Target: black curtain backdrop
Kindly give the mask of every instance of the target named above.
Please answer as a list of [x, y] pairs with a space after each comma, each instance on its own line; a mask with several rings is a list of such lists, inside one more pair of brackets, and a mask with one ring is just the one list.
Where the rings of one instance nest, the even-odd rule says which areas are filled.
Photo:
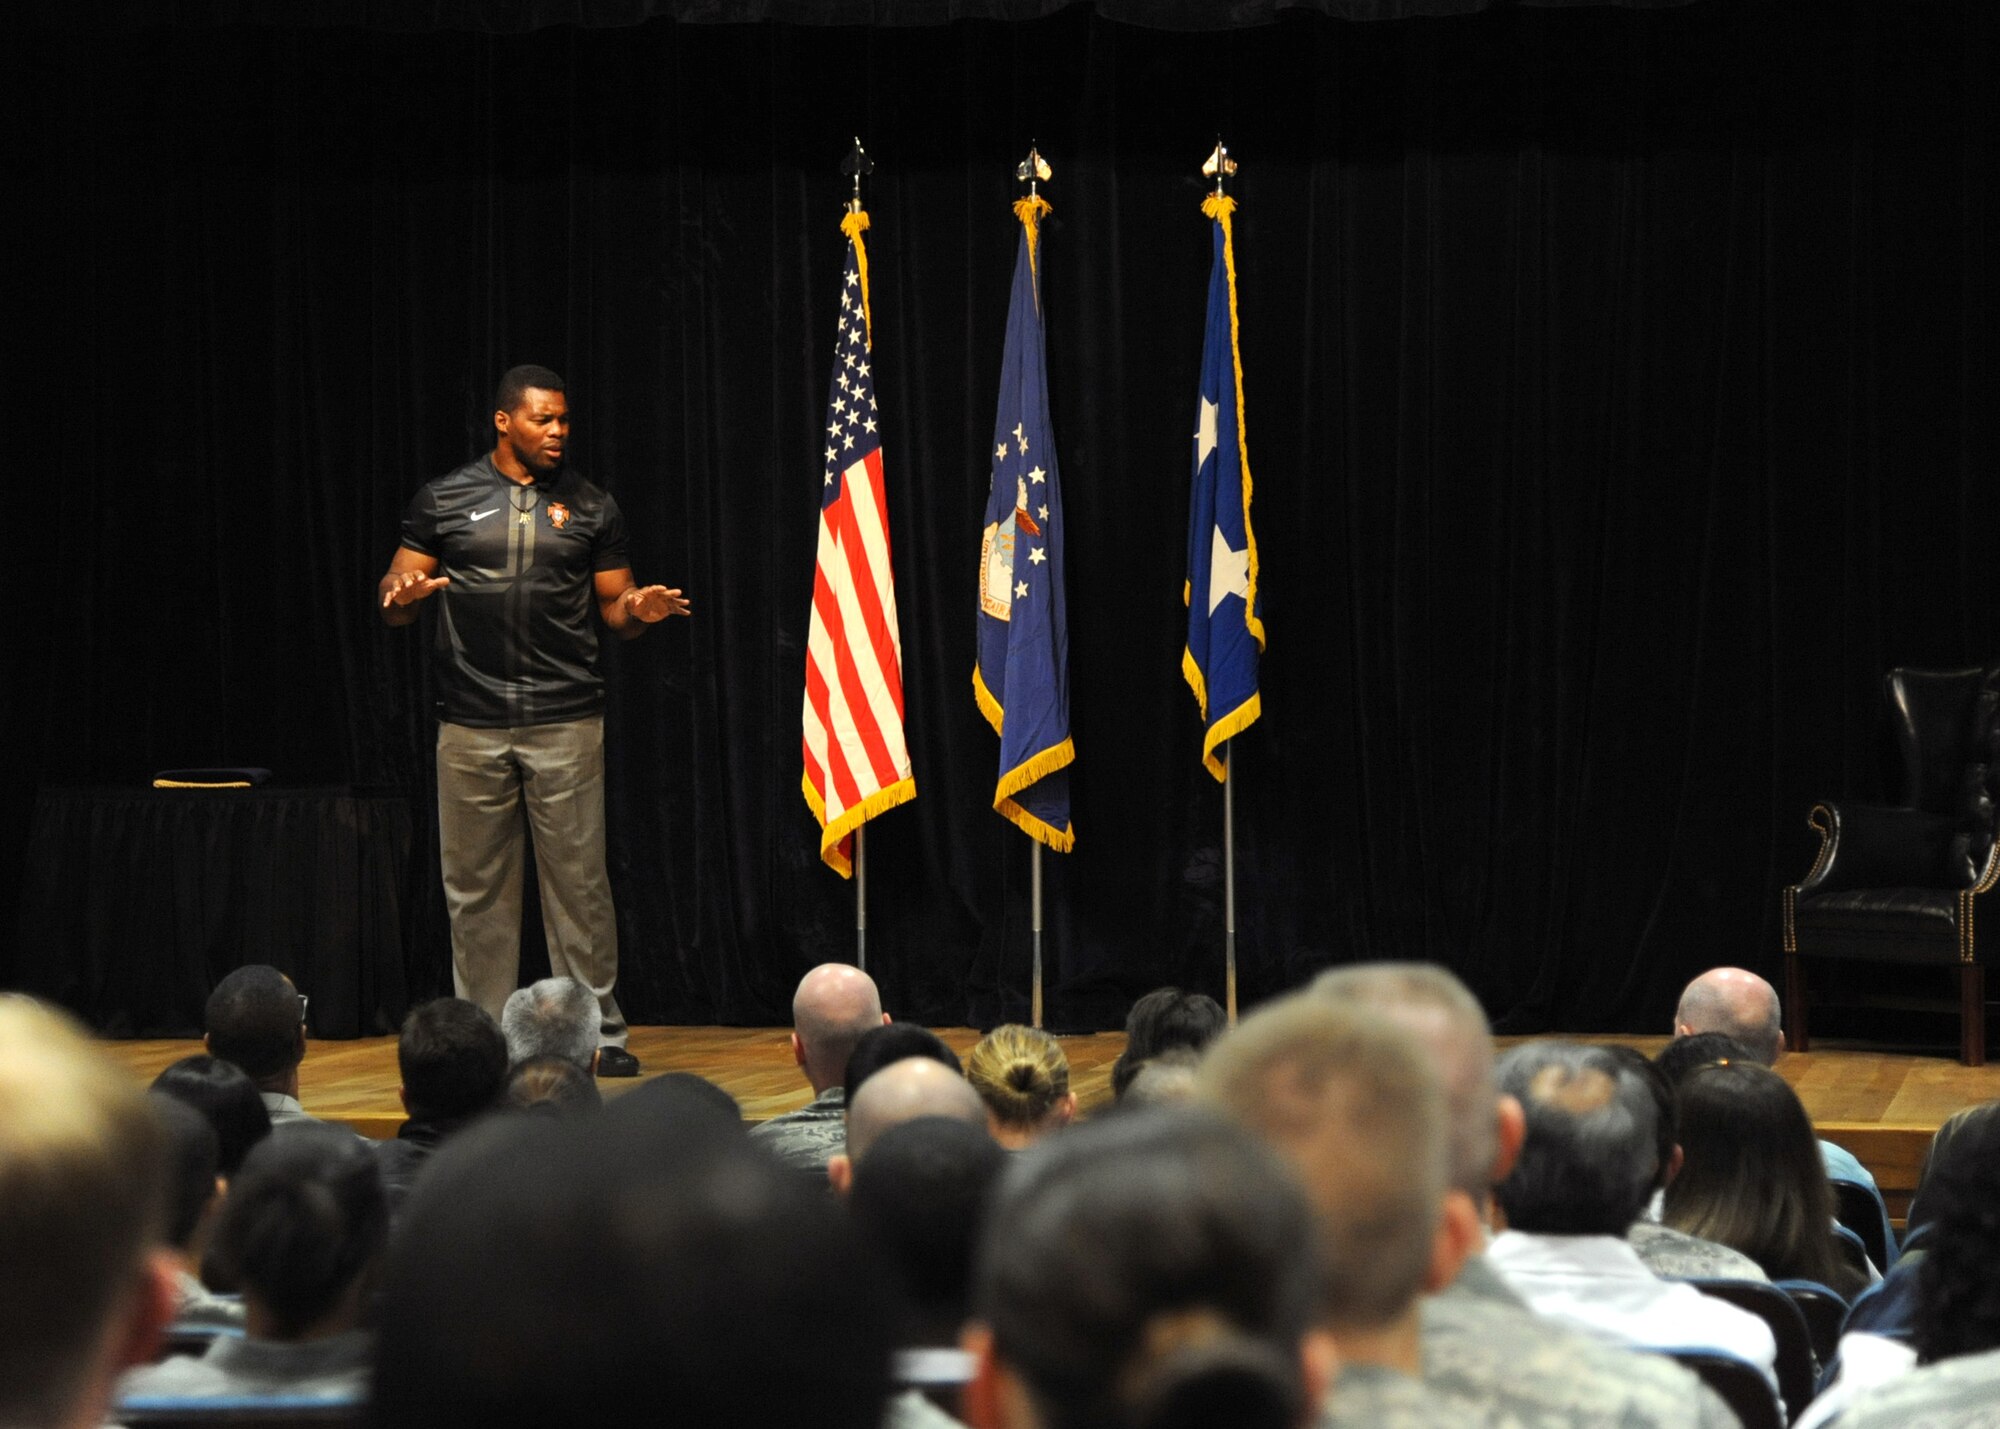
[[639, 578], [686, 586], [698, 613], [609, 652], [612, 852], [627, 1011], [639, 1022], [782, 1024], [800, 971], [852, 950], [852, 888], [822, 868], [799, 784], [798, 734], [823, 408], [842, 251], [840, 155], [858, 132], [881, 165], [868, 193], [876, 346], [918, 800], [871, 824], [870, 962], [898, 1016], [982, 1025], [1026, 1014], [1028, 843], [989, 809], [998, 748], [970, 698], [975, 562], [1015, 225], [1012, 167], [1033, 140], [1055, 167], [1045, 265], [1052, 405], [1068, 504], [1077, 853], [1047, 857], [1051, 1025], [1116, 1026], [1133, 995], [1167, 981], [1221, 993], [1221, 791], [1199, 767], [1196, 710], [1178, 672], [1188, 471], [1208, 241], [1195, 168], [1221, 132], [1238, 158], [1242, 339], [1266, 615], [1265, 715], [1237, 750], [1241, 965], [1249, 1002], [1358, 957], [1435, 958], [1465, 975], [1504, 1030], [1662, 1030], [1681, 982], [1720, 961], [1777, 972], [1780, 889], [1811, 863], [1810, 801], [1880, 792], [1879, 681], [1884, 667], [1996, 659], [1995, 6], [1812, 3], [1520, 9], [1364, 23], [1287, 7], [1269, 25], [1199, 33], [1124, 24], [1117, 5], [910, 28], [689, 24], [635, 5], [630, 26], [387, 30], [311, 23], [49, 30], [17, 36], [5, 99], [14, 586], [3, 708], [16, 777], [0, 801], [1, 927], [10, 927], [35, 786], [136, 781], [158, 766], [263, 763], [287, 782], [408, 791], [428, 913], [403, 952], [412, 998], [450, 989], [433, 842], [429, 691], [417, 633], [382, 628], [370, 600], [416, 487], [490, 444], [490, 384], [510, 362], [543, 361], [569, 378], [577, 465], [614, 491], [631, 521]]

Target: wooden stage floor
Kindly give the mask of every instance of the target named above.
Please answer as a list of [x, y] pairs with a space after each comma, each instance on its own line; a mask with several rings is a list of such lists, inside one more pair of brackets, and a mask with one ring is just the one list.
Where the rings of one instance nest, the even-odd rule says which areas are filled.
[[[1964, 1068], [1948, 1058], [1844, 1049], [1821, 1042], [1813, 1053], [1786, 1055], [1777, 1068], [1796, 1088], [1822, 1137], [1845, 1146], [1870, 1168], [1900, 1223], [1933, 1131], [1954, 1111], [2000, 1095], [2000, 1062], [1981, 1068]], [[650, 1076], [673, 1071], [695, 1072], [714, 1081], [735, 1096], [749, 1121], [760, 1121], [805, 1104], [811, 1096], [790, 1058], [787, 1028], [634, 1027], [629, 1044]], [[376, 1138], [392, 1137], [401, 1121], [394, 1037], [314, 1042], [301, 1069], [301, 1099], [307, 1110]], [[1109, 1101], [1109, 1073], [1125, 1042], [1121, 1032], [1061, 1037], [1085, 1114]], [[196, 1040], [129, 1040], [104, 1044], [136, 1076], [149, 1081], [166, 1064], [202, 1049]], [[1577, 1040], [1619, 1043], [1653, 1054], [1665, 1043], [1665, 1037], [1577, 1036]], [[939, 1035], [963, 1056], [982, 1034], [971, 1028], [938, 1028]], [[600, 1085], [612, 1097], [640, 1083], [607, 1079]]]

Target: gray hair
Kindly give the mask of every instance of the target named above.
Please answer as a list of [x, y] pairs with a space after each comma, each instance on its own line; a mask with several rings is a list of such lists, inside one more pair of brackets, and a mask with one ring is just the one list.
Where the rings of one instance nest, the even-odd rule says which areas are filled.
[[557, 1056], [587, 1071], [599, 1044], [600, 1011], [597, 999], [586, 985], [570, 977], [551, 977], [515, 991], [505, 1003], [500, 1026], [506, 1041], [510, 1065], [516, 1066], [539, 1056]]
[[1654, 1093], [1641, 1069], [1608, 1048], [1544, 1039], [1515, 1047], [1497, 1065], [1500, 1088], [1521, 1100], [1526, 1120], [1526, 1138], [1516, 1167], [1494, 1192], [1511, 1228], [1531, 1233], [1623, 1236], [1649, 1200], [1659, 1172], [1658, 1111]]

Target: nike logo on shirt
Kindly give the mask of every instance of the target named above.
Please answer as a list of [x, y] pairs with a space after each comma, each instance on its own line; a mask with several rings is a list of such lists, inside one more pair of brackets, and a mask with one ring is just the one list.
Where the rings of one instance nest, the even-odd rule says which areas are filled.
[[496, 513], [500, 509], [496, 507], [481, 511], [471, 513], [468, 519], [471, 521], [477, 521]]

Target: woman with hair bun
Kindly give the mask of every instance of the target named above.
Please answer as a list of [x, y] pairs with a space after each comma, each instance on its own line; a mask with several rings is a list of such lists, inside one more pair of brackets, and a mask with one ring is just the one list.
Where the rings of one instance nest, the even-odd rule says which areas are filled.
[[1295, 1429], [1314, 1420], [1335, 1365], [1331, 1342], [1313, 1328], [1318, 1305], [1316, 1222], [1303, 1193], [1269, 1150], [1242, 1129], [1200, 1112], [1172, 1107], [1111, 1119], [1052, 1139], [1015, 1163], [985, 1229], [967, 1343], [978, 1364], [964, 1400], [975, 1429]]
[[1068, 1059], [1054, 1037], [1043, 1031], [1009, 1023], [993, 1030], [974, 1047], [967, 1060], [966, 1077], [987, 1107], [990, 1133], [1001, 1146], [1013, 1150], [1024, 1149], [1049, 1132], [1071, 1123], [1078, 1103], [1071, 1089]]
[[361, 1328], [388, 1235], [389, 1216], [375, 1156], [370, 1144], [341, 1127], [298, 1125], [256, 1144], [231, 1183], [214, 1232], [214, 1254], [242, 1289], [246, 1315], [245, 1335], [219, 1338], [200, 1358], [175, 1358], [135, 1371], [121, 1385], [120, 1408], [156, 1407], [193, 1397], [278, 1395], [352, 1403], [365, 1395], [372, 1348], [370, 1333]]

